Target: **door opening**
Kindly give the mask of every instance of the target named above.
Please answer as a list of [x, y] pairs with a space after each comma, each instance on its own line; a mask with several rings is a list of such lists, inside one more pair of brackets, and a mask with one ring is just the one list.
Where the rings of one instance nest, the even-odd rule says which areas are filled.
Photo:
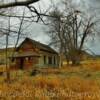
[[24, 58], [21, 58], [20, 61], [20, 69], [23, 69], [24, 65]]

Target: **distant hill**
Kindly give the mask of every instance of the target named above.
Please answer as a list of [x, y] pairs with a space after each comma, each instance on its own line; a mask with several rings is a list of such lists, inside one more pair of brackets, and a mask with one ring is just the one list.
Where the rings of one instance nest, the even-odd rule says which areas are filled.
[[100, 59], [100, 55], [96, 55], [93, 57], [98, 58]]
[[83, 61], [84, 60], [89, 59], [94, 59], [94, 55], [89, 53], [86, 51], [82, 50], [81, 54], [82, 56]]
[[[95, 55], [89, 53], [89, 52], [83, 50], [81, 51], [81, 55], [82, 59], [81, 57], [82, 60], [90, 59], [94, 59], [95, 57]], [[63, 54], [63, 59], [65, 62], [66, 59], [64, 55]]]
[[[6, 49], [5, 48], [1, 48], [0, 51], [0, 65], [3, 64], [5, 64], [6, 60]], [[8, 57], [11, 56], [14, 49], [15, 48], [11, 47], [7, 49]]]

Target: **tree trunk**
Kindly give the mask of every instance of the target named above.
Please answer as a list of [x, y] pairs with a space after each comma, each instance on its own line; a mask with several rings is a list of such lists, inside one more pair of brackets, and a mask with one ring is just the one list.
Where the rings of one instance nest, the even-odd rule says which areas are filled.
[[59, 57], [59, 68], [63, 67], [62, 66], [62, 54], [60, 54]]
[[73, 66], [76, 65], [80, 65], [80, 61], [74, 60], [72, 60], [72, 64]]
[[67, 65], [70, 65], [69, 61], [70, 63], [70, 60], [69, 59], [65, 60], [67, 61]]
[[10, 83], [10, 73], [11, 72], [7, 71], [7, 79], [6, 77], [8, 83], [9, 81]]
[[73, 65], [77, 66], [75, 65], [80, 65], [80, 57], [78, 55], [77, 57], [73, 57], [72, 60], [72, 65], [75, 66]]

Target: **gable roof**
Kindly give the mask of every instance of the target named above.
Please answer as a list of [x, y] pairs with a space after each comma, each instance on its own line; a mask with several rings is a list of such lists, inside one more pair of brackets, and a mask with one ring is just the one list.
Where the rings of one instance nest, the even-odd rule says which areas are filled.
[[24, 38], [26, 39], [21, 43], [17, 49], [17, 50], [22, 46], [20, 45], [24, 45], [22, 44], [26, 42], [26, 41], [30, 41], [31, 42], [33, 46], [35, 46], [41, 50], [39, 51], [44, 51], [52, 53], [58, 54], [56, 51], [47, 45], [34, 40], [27, 37], [28, 38]]

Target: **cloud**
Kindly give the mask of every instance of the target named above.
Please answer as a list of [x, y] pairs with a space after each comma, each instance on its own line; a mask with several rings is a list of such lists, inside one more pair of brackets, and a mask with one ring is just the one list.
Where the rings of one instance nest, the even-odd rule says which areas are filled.
[[[93, 15], [97, 14], [99, 16], [98, 14], [100, 13], [100, 0], [73, 0], [72, 2], [74, 6], [75, 7], [82, 10], [82, 11], [86, 11], [86, 13], [90, 14], [92, 13]], [[39, 24], [34, 23], [26, 30], [28, 34], [28, 37], [32, 38], [43, 43], [48, 43], [49, 39], [49, 37], [47, 36], [45, 31], [43, 31], [43, 27], [45, 27], [43, 25], [39, 25]], [[42, 11], [46, 11], [47, 7], [48, 9], [51, 2], [50, 1], [50, 0], [41, 0], [37, 3], [33, 5], [37, 8], [39, 8], [39, 5]], [[90, 47], [95, 53], [100, 54], [100, 50], [99, 41], [98, 39], [95, 43], [96, 44], [90, 45], [89, 45]], [[56, 5], [57, 3], [57, 7], [58, 6], [60, 6], [60, 4], [58, 5], [58, 4], [60, 0], [52, 0], [53, 1], [54, 1]], [[12, 43], [12, 39], [10, 39], [11, 44]], [[0, 39], [2, 41], [0, 41], [1, 43], [4, 38], [2, 39]], [[46, 26], [45, 30], [47, 28]]]

